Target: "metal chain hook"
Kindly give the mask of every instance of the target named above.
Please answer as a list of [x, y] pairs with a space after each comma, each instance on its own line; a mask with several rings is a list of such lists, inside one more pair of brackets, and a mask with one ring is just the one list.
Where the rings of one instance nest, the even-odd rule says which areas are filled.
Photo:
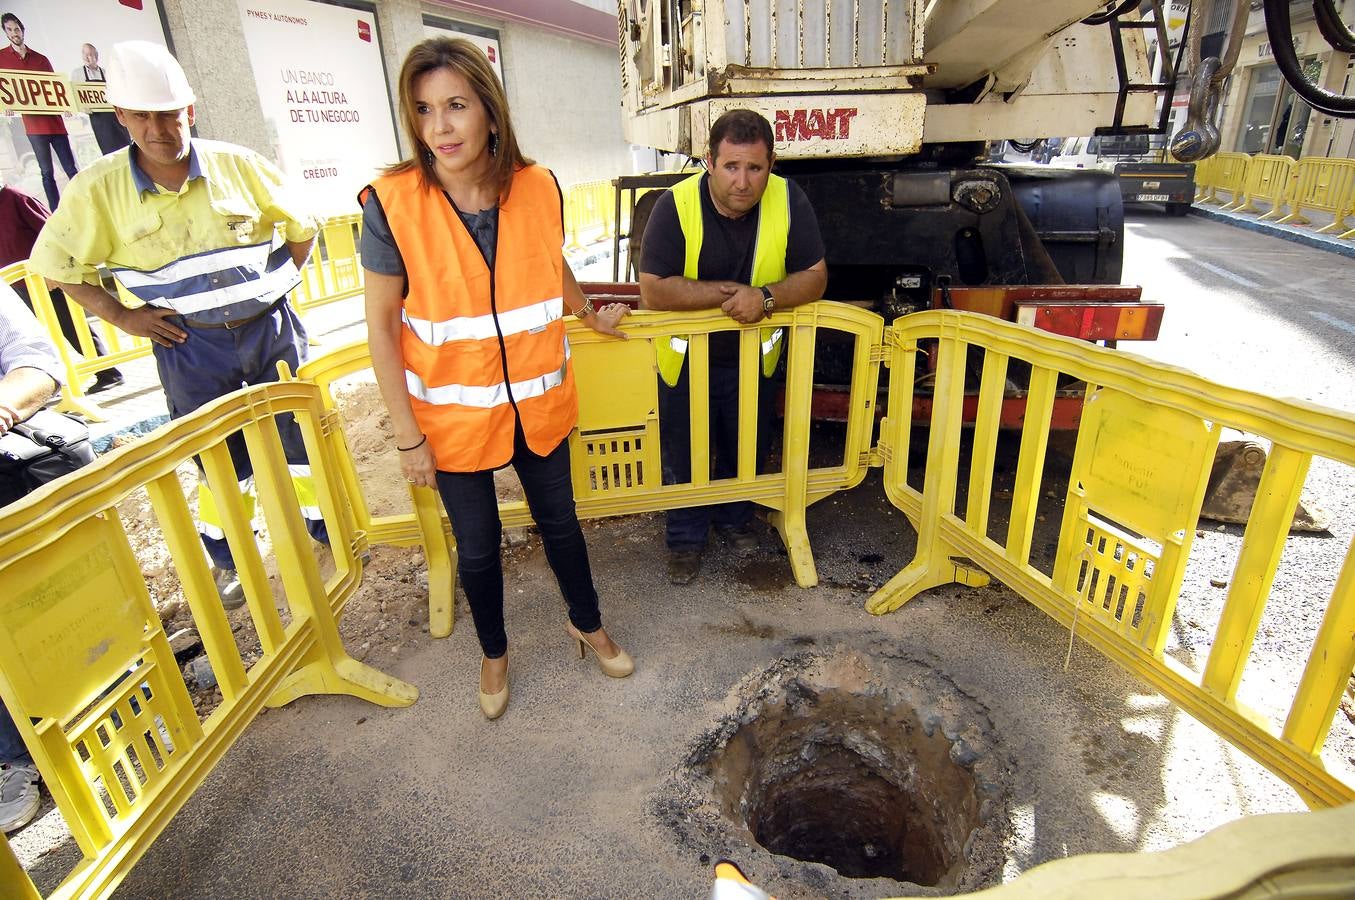
[[1222, 140], [1215, 122], [1225, 80], [1236, 64], [1244, 37], [1249, 6], [1243, 2], [1233, 5], [1228, 41], [1221, 57], [1201, 58], [1201, 46], [1207, 16], [1218, 0], [1192, 0], [1185, 34], [1187, 68], [1191, 76], [1191, 87], [1187, 118], [1170, 143], [1172, 157], [1181, 162], [1196, 162], [1216, 153]]

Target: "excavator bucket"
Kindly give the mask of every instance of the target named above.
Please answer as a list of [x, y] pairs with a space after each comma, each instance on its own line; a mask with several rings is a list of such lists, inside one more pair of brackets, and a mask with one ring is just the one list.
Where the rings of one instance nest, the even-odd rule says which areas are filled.
[[[1250, 440], [1222, 441], [1218, 447], [1201, 512], [1201, 518], [1228, 523], [1246, 524], [1258, 489], [1267, 457], [1265, 446]], [[1323, 532], [1328, 531], [1329, 519], [1325, 513], [1301, 498], [1297, 506], [1290, 531]]]

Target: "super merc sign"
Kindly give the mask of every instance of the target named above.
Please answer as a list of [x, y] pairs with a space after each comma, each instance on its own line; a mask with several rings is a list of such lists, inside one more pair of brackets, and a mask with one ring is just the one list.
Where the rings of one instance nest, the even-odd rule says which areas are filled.
[[80, 111], [72, 104], [69, 82], [64, 76], [48, 73], [37, 73], [18, 70], [0, 70], [0, 107], [10, 111], [24, 113], [67, 113]]

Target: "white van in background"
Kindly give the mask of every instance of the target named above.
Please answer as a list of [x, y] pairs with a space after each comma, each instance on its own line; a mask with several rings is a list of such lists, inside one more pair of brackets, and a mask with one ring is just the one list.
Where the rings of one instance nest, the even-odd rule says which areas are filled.
[[1098, 135], [1066, 139], [1061, 144], [1057, 155], [1050, 160], [1049, 165], [1061, 168], [1099, 169], [1115, 174], [1119, 180], [1123, 201], [1163, 203], [1169, 216], [1183, 216], [1188, 213], [1195, 194], [1194, 164], [1155, 161], [1159, 154], [1152, 151], [1148, 134]]

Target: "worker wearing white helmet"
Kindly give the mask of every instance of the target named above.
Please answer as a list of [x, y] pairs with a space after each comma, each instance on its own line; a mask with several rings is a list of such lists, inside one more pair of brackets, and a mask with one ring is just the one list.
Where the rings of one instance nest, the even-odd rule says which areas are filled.
[[[318, 225], [274, 164], [247, 148], [191, 137], [196, 97], [180, 65], [162, 45], [132, 40], [112, 47], [107, 66], [107, 97], [133, 144], [97, 160], [69, 184], [65, 201], [41, 233], [29, 263], [32, 269], [57, 283], [81, 305], [130, 334], [150, 338], [172, 419], [243, 386], [277, 380], [277, 362], [284, 359], [294, 370], [306, 359], [307, 337], [286, 295], [297, 285]], [[199, 493], [200, 528], [220, 594], [229, 608], [245, 602], [214, 499], [203, 484]], [[327, 540], [299, 429], [289, 414], [278, 419], [283, 444], [310, 533], [319, 540]], [[108, 268], [123, 288], [145, 304], [129, 309], [100, 285], [99, 266]], [[239, 434], [230, 441], [237, 477], [244, 486], [253, 473]], [[279, 225], [284, 240], [274, 238]]]

